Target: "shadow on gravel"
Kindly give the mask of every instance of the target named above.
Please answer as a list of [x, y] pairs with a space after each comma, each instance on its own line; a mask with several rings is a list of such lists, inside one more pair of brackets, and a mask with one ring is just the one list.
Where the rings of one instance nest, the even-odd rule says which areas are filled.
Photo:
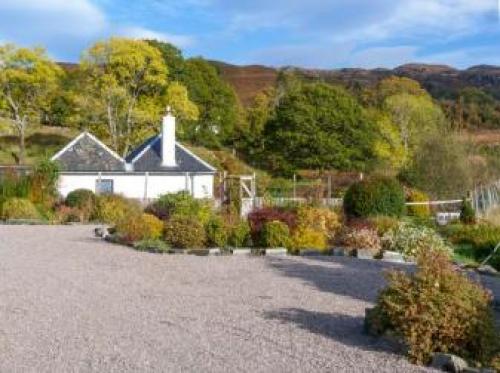
[[353, 346], [368, 351], [383, 351], [387, 352], [398, 353], [397, 347], [381, 340], [363, 333], [363, 318], [350, 316], [336, 313], [328, 313], [314, 312], [296, 308], [286, 308], [278, 311], [266, 312], [263, 317], [274, 320], [278, 320], [284, 323], [292, 323], [304, 330], [330, 338], [349, 346]]
[[307, 282], [321, 291], [333, 293], [343, 296], [347, 296], [369, 302], [375, 301], [379, 291], [385, 285], [384, 270], [395, 269], [409, 270], [411, 268], [407, 265], [401, 265], [376, 261], [360, 260], [352, 258], [342, 257], [308, 257], [293, 259], [272, 259], [268, 262], [271, 267], [288, 277], [297, 278]]

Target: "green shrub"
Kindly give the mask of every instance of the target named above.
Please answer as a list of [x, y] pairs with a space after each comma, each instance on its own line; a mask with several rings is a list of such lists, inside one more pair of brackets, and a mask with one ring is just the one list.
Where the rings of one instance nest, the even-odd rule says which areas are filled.
[[416, 258], [422, 251], [439, 251], [447, 255], [451, 255], [451, 249], [437, 232], [433, 229], [421, 226], [415, 226], [405, 223], [400, 223], [397, 227], [390, 230], [383, 236], [382, 241], [385, 249], [402, 253], [405, 258], [410, 259]]
[[42, 159], [36, 163], [31, 174], [28, 176], [29, 180], [29, 199], [36, 205], [41, 207], [46, 210], [52, 209], [57, 196], [57, 184], [59, 173], [59, 169], [58, 164], [48, 159]]
[[143, 240], [135, 242], [133, 247], [138, 251], [141, 251], [155, 253], [168, 253], [170, 249], [170, 248], [167, 243], [162, 240], [158, 239], [145, 239], [147, 240]]
[[[475, 259], [480, 262], [486, 258], [500, 241], [500, 227], [491, 224], [484, 223], [476, 225], [468, 225], [456, 224], [443, 228], [442, 232], [453, 244], [468, 244], [472, 245]], [[492, 257], [488, 263], [498, 270], [500, 270], [500, 253], [498, 253]]]
[[475, 224], [476, 222], [476, 215], [474, 210], [471, 204], [468, 200], [464, 198], [462, 202], [462, 204], [460, 214], [460, 221], [464, 224]]
[[226, 225], [223, 219], [219, 216], [212, 216], [208, 222], [207, 221], [206, 227], [207, 245], [210, 247], [216, 247], [223, 248], [227, 246], [228, 237], [228, 233]]
[[7, 200], [3, 203], [2, 210], [2, 218], [7, 220], [10, 219], [40, 219], [41, 217], [38, 211], [35, 206], [31, 201], [27, 199], [17, 198], [12, 198]]
[[183, 248], [194, 249], [204, 247], [206, 240], [206, 235], [204, 227], [199, 221], [192, 218], [174, 216], [166, 222], [164, 236], [165, 240], [171, 247], [178, 248]]
[[290, 232], [288, 226], [284, 223], [280, 221], [272, 221], [264, 224], [261, 233], [260, 242], [263, 247], [290, 247], [291, 245]]
[[246, 220], [241, 220], [229, 227], [229, 231], [230, 229], [228, 240], [228, 245], [231, 247], [246, 247], [252, 245], [251, 239], [251, 235], [250, 226]]
[[206, 224], [212, 214], [212, 210], [208, 200], [204, 200], [196, 199], [187, 192], [183, 191], [178, 193], [166, 194], [161, 196], [154, 202], [146, 208], [146, 212], [150, 213], [165, 221], [172, 217], [183, 217], [196, 219], [203, 224]]
[[401, 338], [408, 347], [408, 353], [411, 360], [416, 363], [424, 364], [429, 362], [433, 352], [453, 353], [482, 364], [489, 364], [498, 348], [499, 336], [495, 329], [490, 303], [491, 297], [481, 286], [454, 269], [447, 256], [442, 253], [434, 251], [423, 251], [420, 256], [416, 273], [408, 273], [396, 271], [388, 273], [388, 285], [379, 295], [376, 306], [367, 316], [366, 325], [371, 332], [378, 335], [389, 333]]
[[125, 242], [132, 243], [137, 241], [153, 239], [158, 239], [162, 237], [164, 225], [162, 221], [153, 215], [145, 213], [133, 213], [119, 220], [115, 227], [116, 231]]
[[[428, 218], [431, 214], [430, 206], [427, 204], [423, 205], [411, 205], [407, 206], [407, 211], [408, 215], [409, 215], [421, 218]], [[427, 194], [418, 190], [412, 189], [407, 194], [407, 198], [408, 202], [427, 202], [431, 199]]]
[[392, 229], [395, 228], [399, 225], [399, 220], [393, 217], [387, 216], [375, 216], [368, 218], [369, 222], [373, 227], [376, 231], [379, 236], [381, 237], [386, 233]]
[[96, 218], [100, 221], [109, 224], [116, 224], [130, 215], [137, 215], [141, 210], [139, 204], [120, 195], [101, 195], [97, 196], [96, 205]]
[[89, 221], [95, 212], [96, 206], [96, 198], [95, 194], [91, 190], [83, 189], [78, 189], [73, 191], [68, 194], [65, 200], [65, 204], [69, 207], [74, 208], [79, 210], [80, 221]]
[[352, 185], [347, 191], [344, 197], [344, 209], [347, 216], [354, 217], [366, 217], [380, 215], [393, 216], [398, 217], [403, 215], [405, 211], [405, 199], [404, 190], [397, 180], [389, 178], [380, 178], [380, 177], [359, 182]]

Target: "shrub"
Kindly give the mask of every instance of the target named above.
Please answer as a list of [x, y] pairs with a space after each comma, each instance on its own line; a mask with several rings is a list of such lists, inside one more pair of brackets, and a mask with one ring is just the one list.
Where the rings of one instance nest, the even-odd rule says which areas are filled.
[[[415, 216], [421, 218], [428, 218], [431, 214], [430, 206], [427, 204], [425, 205], [411, 205], [407, 206], [408, 215]], [[425, 193], [418, 190], [412, 189], [407, 194], [407, 198], [408, 202], [426, 202], [430, 200], [430, 197]]]
[[225, 223], [220, 216], [212, 216], [206, 225], [207, 246], [212, 247], [216, 247], [223, 248], [227, 246], [228, 236], [227, 228]]
[[312, 228], [299, 226], [293, 234], [291, 246], [295, 249], [314, 249], [322, 251], [328, 248], [328, 238], [326, 234], [322, 231], [313, 229]]
[[191, 218], [199, 220], [204, 225], [209, 219], [212, 213], [211, 208], [208, 202], [209, 201], [196, 199], [187, 192], [183, 190], [182, 192], [167, 194], [160, 196], [156, 201], [146, 208], [146, 212], [150, 213], [165, 221], [174, 216]]
[[89, 221], [95, 212], [96, 206], [96, 197], [94, 193], [90, 190], [84, 189], [78, 189], [73, 191], [68, 194], [65, 200], [65, 204], [70, 207], [79, 210], [79, 217], [80, 221]]
[[474, 210], [471, 204], [468, 200], [464, 198], [462, 202], [462, 204], [460, 214], [460, 221], [464, 224], [475, 224], [476, 222], [476, 215]]
[[328, 208], [318, 208], [307, 206], [300, 206], [297, 211], [297, 224], [299, 228], [312, 230], [320, 232], [330, 240], [332, 240], [339, 229], [341, 225], [337, 214]]
[[36, 205], [48, 210], [53, 207], [57, 194], [57, 184], [59, 172], [59, 168], [56, 163], [48, 159], [42, 159], [35, 164], [33, 171], [28, 177], [29, 181], [29, 199]]
[[[499, 242], [500, 244], [500, 227], [489, 224], [483, 223], [476, 225], [451, 225], [443, 229], [443, 233], [447, 236], [450, 241], [455, 244], [470, 244], [473, 248], [474, 258], [478, 261], [484, 260], [492, 251]], [[488, 263], [500, 271], [500, 253], [498, 253], [492, 257]]]
[[413, 226], [407, 223], [400, 223], [397, 227], [392, 229], [384, 235], [382, 241], [385, 248], [392, 251], [396, 251], [402, 253], [404, 257], [408, 259], [415, 258], [423, 251], [439, 251], [450, 256], [451, 252], [451, 249], [437, 232], [433, 229], [421, 226]]
[[168, 253], [170, 249], [168, 245], [163, 240], [157, 239], [148, 239], [144, 240], [138, 241], [134, 243], [134, 249], [141, 251], [155, 253]]
[[159, 239], [162, 235], [164, 226], [163, 222], [153, 215], [145, 213], [133, 213], [119, 220], [115, 227], [117, 232], [126, 242], [131, 243], [142, 240]]
[[381, 237], [386, 233], [392, 229], [397, 227], [399, 224], [399, 220], [393, 217], [385, 216], [377, 216], [369, 218], [369, 221], [379, 236]]
[[99, 221], [110, 224], [116, 224], [130, 215], [136, 215], [141, 211], [139, 204], [124, 197], [119, 195], [101, 195], [97, 197], [96, 204], [96, 217]]
[[8, 219], [40, 219], [40, 215], [38, 211], [32, 202], [27, 199], [17, 198], [12, 198], [7, 200], [3, 203], [2, 210], [2, 218], [7, 220]]
[[76, 208], [73, 208], [65, 205], [61, 205], [56, 208], [55, 214], [55, 218], [56, 222], [61, 223], [81, 222], [81, 211]]
[[351, 229], [344, 233], [342, 241], [344, 245], [348, 248], [355, 250], [360, 249], [369, 250], [373, 252], [374, 256], [380, 253], [381, 249], [381, 241], [375, 230], [369, 229]]
[[289, 209], [274, 207], [264, 207], [266, 208], [257, 209], [253, 211], [248, 215], [248, 219], [250, 226], [252, 237], [254, 241], [258, 243], [261, 232], [263, 228], [266, 223], [275, 221], [279, 221], [287, 225], [289, 230], [293, 230], [296, 226], [296, 216], [295, 211]]
[[498, 346], [499, 337], [495, 331], [493, 318], [490, 306], [491, 296], [477, 284], [455, 270], [445, 254], [434, 251], [424, 251], [419, 255], [417, 273], [407, 273], [396, 271], [390, 272], [387, 277], [389, 285], [379, 295], [376, 306], [367, 316], [367, 326], [372, 333], [379, 335], [388, 332], [402, 339], [408, 347], [408, 353], [411, 360], [417, 363], [428, 363], [433, 352], [452, 353], [483, 364], [489, 364]]
[[264, 225], [261, 231], [261, 237], [260, 242], [263, 247], [289, 247], [291, 243], [290, 236], [290, 232], [288, 226], [284, 223], [280, 221], [272, 221], [264, 224]]
[[251, 246], [251, 242], [250, 227], [246, 220], [242, 220], [230, 226], [229, 230], [228, 245], [231, 247], [242, 247]]
[[398, 217], [403, 215], [405, 211], [405, 198], [403, 189], [397, 180], [389, 178], [374, 178], [353, 184], [347, 191], [344, 197], [344, 209], [347, 216], [354, 217], [366, 217], [378, 215], [394, 216]]
[[206, 239], [205, 229], [199, 221], [191, 218], [181, 217], [176, 217], [174, 216], [166, 222], [164, 236], [165, 240], [171, 247], [180, 248], [199, 248], [204, 246]]

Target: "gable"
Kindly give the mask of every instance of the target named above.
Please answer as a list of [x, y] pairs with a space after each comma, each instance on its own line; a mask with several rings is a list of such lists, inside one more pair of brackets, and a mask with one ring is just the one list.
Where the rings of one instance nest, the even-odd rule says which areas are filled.
[[76, 138], [51, 159], [58, 162], [62, 171], [71, 172], [80, 172], [121, 171], [125, 171], [125, 163], [123, 159], [89, 133], [85, 132]]

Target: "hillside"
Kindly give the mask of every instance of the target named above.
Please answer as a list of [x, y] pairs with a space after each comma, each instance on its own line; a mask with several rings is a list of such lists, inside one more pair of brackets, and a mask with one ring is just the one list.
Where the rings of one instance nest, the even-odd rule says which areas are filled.
[[[500, 67], [484, 65], [474, 66], [464, 70], [460, 70], [444, 65], [412, 64], [406, 64], [393, 69], [385, 69], [381, 68], [375, 69], [348, 68], [327, 70], [315, 69], [287, 68], [292, 69], [300, 74], [306, 79], [317, 80], [349, 86], [373, 86], [379, 81], [392, 75], [411, 78], [419, 82], [436, 98], [451, 98], [461, 89], [468, 86], [478, 87], [490, 93], [497, 98], [500, 98]], [[219, 70], [223, 78], [234, 87], [238, 96], [243, 104], [247, 105], [256, 94], [266, 88], [276, 85], [279, 69], [256, 65], [246, 66], [237, 66], [219, 62], [213, 62]]]

